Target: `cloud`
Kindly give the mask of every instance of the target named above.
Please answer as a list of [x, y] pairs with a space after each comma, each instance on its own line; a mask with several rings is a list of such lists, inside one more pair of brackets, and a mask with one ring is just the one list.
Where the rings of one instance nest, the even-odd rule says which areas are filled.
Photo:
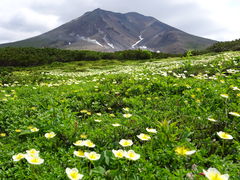
[[[240, 37], [240, 21], [238, 21], [238, 11], [240, 7], [240, 2], [237, 0], [185, 0], [133, 0], [76, 0], [33, 0], [35, 1], [27, 0], [1, 0], [0, 3], [0, 42], [15, 41], [36, 35], [50, 30], [80, 16], [86, 12], [100, 7], [100, 8], [112, 11], [125, 13], [128, 12], [138, 12], [144, 15], [152, 16], [165, 23], [192, 34], [209, 38], [220, 40], [232, 40]], [[2, 35], [3, 32], [6, 36]]]

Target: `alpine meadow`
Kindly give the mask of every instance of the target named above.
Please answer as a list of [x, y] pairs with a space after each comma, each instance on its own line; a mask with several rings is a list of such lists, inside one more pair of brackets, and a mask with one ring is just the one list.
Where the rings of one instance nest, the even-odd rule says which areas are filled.
[[80, 17], [43, 34], [27, 39], [0, 45], [0, 180], [9, 180], [130, 180], [240, 180], [240, 40], [221, 42], [192, 35], [163, 23], [152, 17], [133, 12], [123, 14], [98, 9], [84, 14]]
[[171, 58], [159, 60], [153, 59], [149, 61], [116, 61], [109, 60], [61, 63], [56, 63], [37, 67], [1, 69], [0, 103], [1, 133], [1, 179], [66, 179], [67, 175], [64, 169], [68, 169], [71, 179], [79, 179], [81, 173], [85, 179], [206, 179], [202, 172], [210, 167], [215, 168], [223, 174], [227, 174], [233, 179], [239, 179], [239, 126], [240, 110], [239, 102], [240, 98], [239, 79], [240, 52], [226, 52], [215, 55], [208, 55], [180, 58]]

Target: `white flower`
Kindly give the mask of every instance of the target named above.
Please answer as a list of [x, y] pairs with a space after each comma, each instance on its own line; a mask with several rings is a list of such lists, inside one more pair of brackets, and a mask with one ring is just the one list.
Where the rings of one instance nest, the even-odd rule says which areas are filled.
[[233, 138], [230, 134], [220, 131], [221, 132], [217, 132], [217, 134], [220, 138], [225, 139], [233, 139]]
[[38, 128], [34, 127], [29, 130], [32, 132], [38, 132], [40, 130]]
[[53, 132], [49, 132], [51, 133], [46, 133], [45, 136], [48, 140], [49, 139], [55, 137], [57, 135]]
[[232, 87], [233, 90], [237, 90], [240, 91], [240, 89], [237, 87]]
[[84, 154], [87, 159], [92, 160], [96, 160], [100, 159], [100, 156], [102, 155], [95, 153], [97, 152], [92, 152], [88, 153], [90, 152], [85, 152]]
[[137, 135], [138, 138], [144, 141], [147, 141], [151, 139], [151, 137], [149, 135], [141, 133], [142, 134]]
[[115, 127], [121, 126], [121, 124], [116, 123], [114, 124], [111, 125]]
[[128, 112], [130, 109], [127, 107], [122, 109], [125, 111]]
[[146, 131], [152, 133], [157, 133], [157, 130], [152, 128], [146, 128]]
[[237, 117], [240, 117], [240, 113], [236, 112], [229, 112], [229, 114]]
[[123, 114], [123, 117], [128, 118], [129, 118], [133, 115], [131, 114], [127, 113], [129, 114]]
[[215, 118], [208, 117], [208, 120], [214, 122], [218, 121], [214, 119]]
[[97, 122], [101, 122], [103, 120], [97, 120], [99, 119], [93, 121]]
[[84, 143], [85, 146], [93, 148], [94, 146], [95, 148], [95, 144], [90, 140], [85, 140]]
[[39, 155], [39, 151], [38, 151], [34, 149], [31, 149], [26, 151], [28, 153], [25, 155], [32, 157], [40, 156]]
[[18, 161], [24, 158], [25, 158], [25, 154], [21, 153], [20, 153], [16, 155], [13, 155], [12, 157], [13, 161]]
[[225, 98], [229, 98], [229, 95], [227, 94], [220, 94], [221, 97]]
[[84, 146], [85, 145], [85, 141], [81, 140], [76, 141], [75, 143], [72, 143], [76, 146]]
[[26, 155], [25, 158], [30, 164], [40, 165], [41, 164], [44, 162], [44, 159], [43, 159], [38, 156], [30, 156]]
[[77, 150], [79, 151], [74, 151], [74, 155], [78, 157], [85, 157], [84, 152], [81, 150]]
[[128, 150], [130, 151], [126, 151], [125, 150], [124, 155], [127, 159], [134, 160], [134, 161], [139, 159], [140, 158], [140, 154], [135, 153], [133, 150]]
[[66, 170], [65, 171], [69, 179], [74, 180], [79, 180], [83, 178], [83, 175], [81, 174], [79, 174], [78, 169], [74, 168], [70, 169], [71, 168], [66, 168]]
[[122, 149], [116, 150], [113, 149], [112, 151], [115, 157], [119, 158], [123, 158], [124, 156], [124, 151]]
[[229, 175], [227, 174], [221, 175], [221, 173], [215, 168], [209, 168], [207, 171], [203, 170], [204, 174], [206, 177], [207, 178], [210, 180], [227, 180], [229, 179]]
[[123, 139], [121, 140], [120, 140], [119, 144], [124, 147], [131, 146], [133, 144], [132, 140], [127, 139], [129, 140]]

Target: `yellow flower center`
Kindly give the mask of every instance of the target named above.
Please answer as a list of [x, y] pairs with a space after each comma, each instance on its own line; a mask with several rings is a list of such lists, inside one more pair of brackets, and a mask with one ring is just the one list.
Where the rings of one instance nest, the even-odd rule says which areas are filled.
[[228, 138], [229, 136], [229, 134], [224, 132], [222, 134], [223, 139], [224, 138]]
[[18, 159], [19, 160], [24, 158], [24, 155], [20, 154], [19, 153], [16, 157], [16, 159]]
[[78, 157], [79, 156], [84, 156], [84, 152], [80, 150], [77, 152]]
[[122, 152], [118, 152], [116, 153], [117, 157], [123, 157], [123, 153]]
[[71, 178], [76, 179], [77, 179], [78, 175], [78, 172], [71, 172], [70, 174]]
[[122, 144], [125, 146], [129, 145], [131, 144], [127, 141], [126, 141]]
[[93, 146], [94, 144], [90, 141], [89, 141], [85, 144], [88, 146]]
[[142, 136], [142, 139], [149, 139], [149, 136], [145, 134]]
[[131, 152], [128, 154], [130, 158], [134, 158], [135, 157], [135, 153]]
[[38, 158], [35, 158], [31, 159], [31, 162], [34, 163], [39, 163], [40, 161], [40, 159]]
[[97, 159], [96, 154], [90, 154], [89, 157], [91, 159], [96, 159], [96, 157]]
[[223, 180], [223, 179], [220, 174], [217, 174], [213, 173], [211, 174], [210, 175], [210, 180]]

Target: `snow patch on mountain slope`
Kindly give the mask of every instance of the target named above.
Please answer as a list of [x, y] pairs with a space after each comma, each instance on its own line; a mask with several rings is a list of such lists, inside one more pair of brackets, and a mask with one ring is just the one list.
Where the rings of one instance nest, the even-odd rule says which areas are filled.
[[144, 38], [142, 38], [141, 34], [139, 37], [140, 40], [136, 42], [136, 43], [132, 45], [132, 48], [136, 48], [134, 47], [141, 42]]

